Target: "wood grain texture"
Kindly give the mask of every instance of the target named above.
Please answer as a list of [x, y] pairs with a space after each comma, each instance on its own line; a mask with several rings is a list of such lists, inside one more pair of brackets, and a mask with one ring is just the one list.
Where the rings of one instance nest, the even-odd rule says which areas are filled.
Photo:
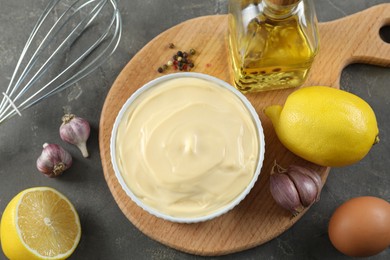
[[[277, 90], [246, 95], [255, 108], [263, 124], [266, 147], [264, 165], [259, 179], [252, 191], [236, 208], [224, 215], [208, 222], [193, 224], [180, 224], [168, 222], [157, 218], [145, 212], [129, 199], [121, 188], [114, 174], [110, 156], [110, 140], [112, 128], [117, 114], [130, 95], [148, 81], [161, 76], [155, 69], [170, 60], [175, 50], [168, 49], [168, 43], [173, 42], [177, 46], [176, 50], [188, 50], [194, 47], [198, 52], [194, 58], [195, 67], [192, 71], [211, 75], [232, 83], [226, 37], [227, 31], [227, 15], [201, 17], [184, 22], [164, 32], [154, 39], [135, 55], [118, 76], [106, 98], [101, 116], [99, 138], [101, 156], [105, 179], [116, 202], [127, 218], [146, 235], [166, 245], [185, 252], [200, 255], [222, 255], [240, 251], [260, 245], [274, 238], [292, 226], [305, 212], [293, 218], [288, 212], [276, 205], [269, 191], [269, 175], [274, 159], [283, 166], [294, 164], [310, 167], [320, 172], [324, 182], [330, 169], [312, 164], [292, 154], [280, 143], [268, 118], [263, 114], [263, 108], [271, 104], [283, 104], [288, 95], [296, 89]], [[390, 46], [382, 41], [379, 36], [379, 29], [384, 25], [389, 23], [390, 4], [384, 4], [340, 20], [319, 24], [321, 48], [305, 85], [326, 85], [339, 88], [340, 75], [343, 68], [351, 62], [361, 62], [386, 66], [390, 66]]]
[[320, 35], [320, 51], [313, 65], [307, 81], [306, 85], [327, 85], [339, 88], [340, 78], [342, 70], [348, 65], [354, 63], [362, 63], [390, 67], [390, 44], [381, 39], [379, 33], [380, 28], [386, 25], [390, 25], [390, 4], [382, 4], [370, 8], [364, 11], [346, 17], [341, 19], [325, 23], [320, 23], [319, 27]]

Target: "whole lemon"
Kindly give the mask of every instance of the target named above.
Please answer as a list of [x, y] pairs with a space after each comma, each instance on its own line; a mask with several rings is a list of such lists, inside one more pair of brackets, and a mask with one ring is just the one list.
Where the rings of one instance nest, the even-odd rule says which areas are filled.
[[307, 160], [322, 166], [343, 166], [352, 164], [362, 159], [369, 151], [373, 145], [379, 141], [379, 132], [375, 114], [369, 104], [359, 97], [346, 91], [324, 86], [313, 86], [299, 89], [289, 95], [283, 107], [279, 105], [273, 105], [265, 108], [264, 112], [271, 120], [279, 139], [285, 147], [295, 154]]

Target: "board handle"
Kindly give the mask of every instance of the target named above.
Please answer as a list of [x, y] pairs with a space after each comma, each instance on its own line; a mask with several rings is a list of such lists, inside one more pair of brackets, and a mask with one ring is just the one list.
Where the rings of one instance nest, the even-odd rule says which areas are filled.
[[384, 41], [380, 36], [380, 29], [385, 26], [390, 24], [390, 4], [381, 4], [343, 18], [329, 22], [319, 24], [320, 46], [320, 50], [313, 64], [312, 71], [319, 71], [316, 66], [327, 69], [321, 73], [313, 74], [309, 74], [310, 82], [320, 85], [326, 85], [339, 88], [341, 72], [348, 65], [354, 63], [362, 63], [390, 67], [390, 44]]

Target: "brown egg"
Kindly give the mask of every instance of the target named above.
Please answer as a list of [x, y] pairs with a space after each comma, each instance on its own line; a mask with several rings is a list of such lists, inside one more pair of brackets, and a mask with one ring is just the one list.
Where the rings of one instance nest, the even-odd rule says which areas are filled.
[[382, 199], [374, 197], [365, 196], [351, 199], [342, 204], [333, 214], [330, 220], [328, 229], [329, 233], [329, 237], [333, 245], [341, 252], [348, 256], [361, 257], [371, 256], [379, 253], [390, 246], [390, 203]]

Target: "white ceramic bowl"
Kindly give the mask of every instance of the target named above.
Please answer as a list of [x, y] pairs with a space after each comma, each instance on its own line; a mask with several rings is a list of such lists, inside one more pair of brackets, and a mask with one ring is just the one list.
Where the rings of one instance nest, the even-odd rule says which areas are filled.
[[[182, 72], [165, 75], [149, 82], [136, 91], [127, 101], [123, 106], [118, 114], [113, 127], [110, 143], [111, 158], [115, 175], [122, 188], [131, 199], [134, 202], [140, 207], [149, 213], [159, 218], [173, 222], [184, 223], [195, 223], [209, 220], [224, 214], [232, 209], [244, 199], [253, 187], [260, 174], [264, 158], [265, 143], [264, 138], [263, 129], [257, 113], [251, 104], [243, 94], [229, 84], [217, 78], [205, 74], [189, 72]], [[254, 174], [250, 182], [242, 192], [232, 201], [218, 210], [208, 215], [197, 217], [179, 217], [171, 216], [157, 210], [146, 204], [137, 197], [126, 184], [119, 169], [116, 159], [116, 143], [118, 127], [126, 110], [142, 93], [165, 81], [185, 77], [183, 78], [189, 77], [198, 78], [218, 84], [220, 86], [229, 90], [239, 98], [245, 106], [250, 114], [256, 128], [259, 145], [258, 158]]]

